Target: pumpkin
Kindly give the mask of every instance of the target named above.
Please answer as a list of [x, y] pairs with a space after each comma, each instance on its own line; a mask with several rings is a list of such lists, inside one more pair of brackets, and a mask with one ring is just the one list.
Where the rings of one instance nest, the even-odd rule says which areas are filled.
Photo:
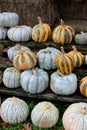
[[66, 54], [63, 47], [61, 47], [61, 54], [59, 54], [56, 58], [56, 65], [59, 70], [62, 74], [68, 74], [72, 73], [72, 72], [74, 68], [74, 64], [73, 59], [67, 52]]
[[75, 93], [75, 92], [77, 89], [77, 76], [73, 73], [66, 75], [61, 74], [58, 70], [56, 72], [52, 73], [50, 83], [50, 87], [53, 92], [60, 95], [70, 95], [74, 93]]
[[59, 111], [51, 102], [43, 101], [44, 102], [39, 102], [33, 109], [31, 113], [31, 120], [34, 125], [40, 128], [50, 128], [54, 126], [57, 122], [59, 118]]
[[47, 89], [49, 81], [48, 73], [45, 71], [37, 67], [35, 68], [30, 70], [26, 70], [22, 72], [21, 77], [21, 81], [20, 79], [21, 85], [24, 91], [29, 92], [34, 94], [37, 93], [41, 93], [45, 90]]
[[5, 27], [12, 27], [17, 25], [19, 21], [19, 17], [17, 13], [11, 12], [2, 12], [4, 13], [0, 13], [0, 26]]
[[80, 81], [79, 86], [80, 92], [83, 96], [87, 97], [87, 91], [86, 93], [87, 89], [86, 91], [87, 87], [87, 76], [83, 77]]
[[87, 66], [87, 54], [83, 57], [85, 57], [85, 63]]
[[74, 67], [80, 67], [84, 62], [84, 55], [80, 52], [79, 52], [75, 46], [72, 46], [73, 49], [74, 50], [69, 52], [70, 57], [71, 55], [74, 61]]
[[29, 114], [29, 110], [28, 106], [25, 101], [19, 98], [15, 97], [11, 97], [9, 98], [8, 98], [2, 102], [1, 107], [1, 112], [0, 110], [1, 114], [1, 119], [5, 122], [11, 124], [20, 123], [24, 121], [25, 121]]
[[42, 23], [42, 21], [40, 17], [38, 17], [39, 20], [39, 24], [35, 25], [32, 30], [32, 39], [36, 42], [42, 43], [40, 42], [46, 42], [49, 38], [51, 35], [51, 29], [49, 25], [45, 23]]
[[32, 51], [30, 49], [30, 48], [27, 47], [19, 44], [15, 44], [17, 45], [11, 47], [7, 50], [7, 54], [10, 61], [13, 61], [13, 59], [16, 54], [20, 54], [22, 52], [20, 51], [21, 49], [26, 52]]
[[87, 44], [87, 33], [82, 32], [75, 35], [75, 42], [78, 44], [82, 45]]
[[20, 26], [13, 27], [8, 30], [7, 34], [8, 38], [12, 41], [19, 42], [23, 42], [27, 41], [31, 39], [32, 32], [32, 28], [29, 26], [24, 25], [20, 25]]
[[8, 67], [10, 68], [6, 68], [4, 71], [3, 76], [3, 81], [4, 85], [8, 88], [16, 88], [20, 86], [20, 73], [17, 69], [13, 67]]
[[47, 48], [40, 50], [37, 54], [39, 67], [43, 69], [50, 70], [51, 69], [55, 69], [56, 67], [56, 63], [55, 62], [56, 56], [59, 56], [57, 55], [61, 53], [58, 49], [51, 47], [47, 47]]
[[74, 103], [69, 106], [65, 111], [63, 115], [62, 122], [65, 130], [87, 130], [87, 103], [81, 102], [77, 103]]
[[21, 49], [21, 53], [20, 54], [16, 54], [13, 59], [13, 63], [14, 67], [18, 69], [19, 71], [27, 69], [31, 69], [35, 67], [37, 63], [37, 57], [35, 53], [31, 51], [30, 52], [26, 52]]
[[52, 37], [54, 42], [62, 45], [66, 44], [70, 44], [72, 41], [75, 35], [75, 31], [74, 30], [71, 26], [67, 25], [65, 25], [63, 20], [61, 18], [61, 25], [58, 25], [53, 31]]
[[7, 29], [3, 27], [0, 27], [0, 40], [2, 40], [6, 39], [7, 35]]

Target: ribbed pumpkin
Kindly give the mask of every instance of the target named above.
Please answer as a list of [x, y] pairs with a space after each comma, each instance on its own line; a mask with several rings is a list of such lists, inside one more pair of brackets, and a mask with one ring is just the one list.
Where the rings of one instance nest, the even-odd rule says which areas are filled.
[[73, 71], [74, 67], [73, 57], [72, 59], [72, 57], [68, 55], [69, 54], [64, 52], [64, 48], [62, 47], [61, 46], [61, 51], [62, 53], [57, 56], [56, 59], [56, 65], [59, 70], [62, 74], [69, 74]]
[[46, 42], [49, 38], [51, 35], [51, 29], [49, 25], [45, 23], [42, 23], [42, 21], [40, 17], [38, 17], [39, 20], [39, 24], [35, 25], [32, 30], [32, 39], [36, 42], [42, 43], [40, 42]]
[[74, 67], [80, 67], [84, 62], [84, 55], [80, 52], [76, 50], [78, 49], [74, 46], [72, 46], [73, 50], [74, 51], [70, 51], [69, 54], [73, 59], [74, 61]]
[[14, 57], [13, 62], [14, 67], [18, 68], [17, 69], [21, 71], [21, 70], [30, 69], [35, 67], [37, 63], [37, 57], [35, 53], [31, 51], [30, 52], [26, 52], [21, 49], [21, 53], [20, 54], [16, 54]]
[[6, 39], [7, 35], [7, 29], [3, 27], [0, 27], [0, 41], [2, 39]]
[[11, 124], [20, 123], [24, 121], [25, 121], [28, 116], [29, 112], [29, 109], [27, 103], [23, 100], [19, 98], [15, 97], [9, 97], [11, 98], [7, 98], [6, 100], [2, 102], [1, 107], [0, 114], [1, 112], [1, 119], [5, 122]]
[[80, 80], [79, 86], [80, 92], [83, 96], [87, 97], [87, 76], [86, 76]]
[[70, 44], [72, 41], [75, 35], [74, 29], [70, 26], [69, 25], [65, 25], [63, 20], [61, 18], [61, 25], [59, 25], [53, 30], [53, 34], [52, 37], [54, 42], [62, 45], [66, 44]]

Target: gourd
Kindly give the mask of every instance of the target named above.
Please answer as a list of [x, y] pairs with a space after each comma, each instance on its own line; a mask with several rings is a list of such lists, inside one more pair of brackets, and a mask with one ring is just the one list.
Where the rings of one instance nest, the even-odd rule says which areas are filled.
[[20, 54], [22, 52], [20, 51], [21, 49], [26, 52], [32, 51], [30, 50], [31, 49], [27, 47], [19, 44], [16, 44], [16, 45], [9, 48], [7, 52], [8, 57], [10, 61], [13, 61], [13, 59], [16, 54]]
[[10, 97], [8, 98], [2, 102], [1, 107], [1, 112], [0, 110], [1, 114], [1, 119], [5, 122], [11, 124], [20, 123], [26, 120], [29, 114], [29, 109], [27, 103], [23, 100], [19, 98], [15, 97]]
[[53, 31], [52, 37], [54, 42], [62, 45], [66, 44], [70, 44], [72, 41], [75, 35], [75, 31], [74, 30], [71, 26], [67, 25], [66, 26], [64, 22], [61, 18], [61, 25], [58, 25]]
[[62, 118], [62, 122], [65, 130], [87, 130], [87, 103], [81, 102], [77, 103], [74, 103], [69, 106], [65, 111]]
[[59, 70], [61, 73], [66, 75], [67, 74], [73, 73], [72, 72], [74, 68], [74, 64], [73, 59], [67, 52], [66, 54], [63, 47], [61, 47], [61, 54], [59, 54], [56, 58], [56, 65]]
[[31, 113], [31, 120], [34, 125], [40, 128], [50, 128], [54, 126], [57, 122], [59, 118], [59, 111], [51, 102], [43, 101], [44, 102], [39, 102], [33, 109]]
[[35, 67], [37, 63], [37, 57], [35, 53], [31, 51], [27, 52], [26, 52], [21, 49], [21, 53], [20, 54], [16, 54], [14, 57], [13, 62], [14, 67], [18, 69], [19, 71], [29, 69], [31, 69]]
[[17, 13], [11, 12], [2, 12], [4, 13], [0, 13], [0, 26], [5, 27], [13, 27], [17, 25], [19, 21], [19, 17]]
[[53, 92], [60, 95], [70, 95], [76, 92], [77, 88], [77, 76], [73, 73], [66, 75], [61, 74], [58, 70], [56, 72], [52, 73], [50, 83], [50, 87]]
[[6, 68], [3, 73], [3, 81], [4, 85], [8, 88], [16, 88], [20, 86], [20, 72], [14, 67], [8, 67], [10, 68]]
[[49, 38], [51, 35], [51, 29], [49, 25], [45, 23], [42, 23], [42, 21], [40, 17], [38, 17], [39, 23], [40, 24], [35, 25], [32, 30], [32, 39], [36, 42], [40, 42], [38, 43], [45, 42], [49, 39]]
[[32, 32], [32, 28], [29, 26], [24, 25], [20, 25], [20, 26], [13, 27], [8, 30], [7, 34], [8, 38], [12, 41], [19, 42], [23, 42], [27, 41], [31, 39]]
[[84, 56], [85, 60], [85, 64], [87, 65], [87, 54]]
[[80, 67], [84, 62], [84, 55], [80, 52], [79, 52], [75, 46], [72, 46], [73, 49], [74, 50], [69, 52], [70, 57], [71, 55], [74, 61], [74, 67]]
[[75, 42], [78, 44], [82, 45], [87, 44], [87, 33], [82, 32], [75, 35]]
[[22, 72], [21, 77], [21, 78], [20, 82], [22, 87], [25, 92], [29, 92], [33, 94], [37, 93], [41, 93], [45, 90], [47, 89], [49, 81], [48, 73], [45, 71], [37, 67], [35, 68], [30, 70], [26, 70]]
[[48, 70], [53, 69], [57, 68], [56, 67], [56, 63], [55, 62], [56, 56], [57, 56], [61, 53], [58, 49], [51, 47], [47, 47], [47, 48], [40, 50], [37, 54], [38, 60], [38, 64], [40, 68]]
[[7, 35], [7, 29], [4, 27], [0, 27], [0, 40], [2, 40], [6, 39]]
[[80, 92], [83, 96], [87, 97], [87, 91], [86, 93], [87, 89], [86, 91], [87, 87], [87, 76], [86, 76], [82, 78], [79, 83], [79, 88]]

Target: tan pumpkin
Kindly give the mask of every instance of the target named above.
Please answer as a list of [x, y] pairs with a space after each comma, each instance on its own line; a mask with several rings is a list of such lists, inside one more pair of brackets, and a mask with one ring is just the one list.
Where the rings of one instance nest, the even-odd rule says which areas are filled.
[[84, 59], [85, 59], [83, 54], [77, 50], [78, 49], [74, 46], [72, 46], [73, 50], [74, 51], [70, 51], [69, 54], [69, 56], [70, 54], [73, 59], [74, 61], [74, 67], [79, 67], [84, 63]]
[[14, 67], [18, 69], [19, 71], [33, 68], [36, 66], [37, 62], [37, 57], [35, 53], [31, 51], [30, 52], [26, 52], [22, 50], [21, 49], [21, 53], [20, 54], [16, 54], [13, 59], [13, 63]]
[[87, 76], [86, 76], [80, 80], [79, 86], [80, 92], [83, 96], [87, 97]]
[[62, 74], [69, 74], [73, 71], [74, 67], [74, 65], [73, 58], [69, 55], [67, 55], [69, 54], [64, 52], [64, 48], [62, 46], [61, 48], [61, 54], [59, 54], [56, 58], [56, 65], [59, 70]]
[[52, 37], [54, 42], [62, 45], [66, 44], [70, 44], [72, 41], [75, 35], [75, 31], [74, 30], [71, 26], [67, 25], [65, 25], [63, 20], [61, 18], [61, 25], [59, 25], [53, 30], [53, 34]]
[[40, 42], [46, 42], [49, 38], [51, 35], [51, 29], [49, 25], [45, 23], [42, 23], [42, 21], [40, 17], [38, 17], [39, 20], [39, 24], [35, 25], [32, 30], [32, 39], [36, 42], [42, 43]]

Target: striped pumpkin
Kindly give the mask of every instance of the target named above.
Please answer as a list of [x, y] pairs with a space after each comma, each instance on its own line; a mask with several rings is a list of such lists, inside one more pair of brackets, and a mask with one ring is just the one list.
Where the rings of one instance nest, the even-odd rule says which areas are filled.
[[76, 50], [78, 49], [74, 46], [72, 46], [73, 50], [74, 51], [70, 51], [69, 54], [69, 56], [70, 54], [73, 59], [74, 61], [74, 67], [80, 67], [84, 62], [84, 55], [80, 52]]
[[61, 51], [62, 53], [57, 56], [56, 59], [56, 65], [59, 70], [62, 74], [69, 74], [73, 71], [74, 67], [73, 58], [72, 57], [68, 55], [69, 54], [64, 52], [64, 48], [62, 47], [61, 46]]
[[70, 26], [69, 25], [65, 25], [63, 20], [61, 18], [61, 25], [59, 25], [53, 30], [53, 34], [52, 37], [54, 42], [62, 45], [66, 44], [70, 44], [72, 42], [73, 38], [75, 35], [74, 29]]
[[84, 96], [87, 97], [87, 76], [83, 77], [85, 78], [82, 78], [79, 84], [80, 93]]
[[21, 70], [30, 69], [35, 67], [37, 63], [37, 57], [34, 52], [30, 51], [31, 52], [23, 52], [25, 51], [21, 52], [21, 54], [17, 54], [14, 56], [13, 63], [14, 67], [21, 71]]
[[49, 25], [45, 23], [42, 23], [42, 21], [40, 17], [38, 17], [39, 20], [39, 24], [35, 25], [32, 30], [32, 39], [36, 42], [42, 43], [40, 42], [46, 42], [49, 38], [51, 35], [51, 29]]

